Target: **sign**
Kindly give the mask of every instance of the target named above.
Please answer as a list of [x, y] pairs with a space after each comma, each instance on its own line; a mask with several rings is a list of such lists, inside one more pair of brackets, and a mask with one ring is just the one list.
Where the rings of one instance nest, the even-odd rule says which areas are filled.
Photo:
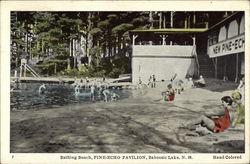
[[240, 35], [231, 39], [229, 39], [225, 41], [219, 43], [208, 47], [208, 54], [210, 58], [212, 58], [227, 55], [237, 53], [244, 52], [245, 44], [245, 37], [243, 33], [242, 35]]

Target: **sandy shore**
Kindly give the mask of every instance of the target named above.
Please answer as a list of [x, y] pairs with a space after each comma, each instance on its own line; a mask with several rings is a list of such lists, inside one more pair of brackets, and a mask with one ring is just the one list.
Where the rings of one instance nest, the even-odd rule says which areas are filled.
[[234, 128], [230, 128], [222, 133], [211, 133], [201, 126], [199, 133], [195, 132], [180, 131], [177, 127], [191, 119], [200, 116], [199, 112], [220, 107], [220, 98], [231, 93], [238, 85], [231, 82], [223, 82], [219, 80], [207, 79], [208, 87], [187, 90], [177, 96], [175, 101], [171, 102], [167, 102], [161, 101], [161, 93], [166, 87], [166, 83], [158, 83], [156, 88], [148, 88], [141, 90], [134, 90], [131, 98], [125, 99], [118, 102], [98, 102], [91, 104], [78, 105], [47, 109], [35, 109], [24, 111], [11, 111], [11, 122], [10, 151], [21, 153], [44, 153], [42, 152], [57, 153], [88, 153], [92, 152], [97, 153], [160, 153], [164, 152], [171, 153], [192, 152], [196, 153], [227, 152], [244, 152], [244, 125], [240, 125]]

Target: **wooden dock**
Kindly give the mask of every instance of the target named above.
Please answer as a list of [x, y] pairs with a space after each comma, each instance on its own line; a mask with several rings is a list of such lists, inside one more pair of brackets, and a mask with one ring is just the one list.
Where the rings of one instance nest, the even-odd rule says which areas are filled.
[[[37, 78], [33, 77], [11, 77], [12, 82], [13, 81], [24, 82], [30, 83], [28, 82], [37, 83], [59, 83], [57, 84], [64, 83], [72, 84], [76, 81], [75, 80], [74, 78], [69, 78], [47, 77], [41, 77]], [[84, 83], [84, 82], [79, 85], [83, 86], [87, 86], [94, 85], [99, 82], [99, 85], [102, 86], [107, 86], [107, 84], [109, 88], [115, 87], [115, 88], [119, 87], [120, 88], [128, 88], [132, 86], [132, 83], [130, 82], [119, 82], [119, 80], [123, 80], [126, 78], [119, 78], [115, 79], [111, 79], [107, 80], [108, 81], [104, 83], [102, 82], [97, 80], [89, 79], [90, 82], [88, 83]]]

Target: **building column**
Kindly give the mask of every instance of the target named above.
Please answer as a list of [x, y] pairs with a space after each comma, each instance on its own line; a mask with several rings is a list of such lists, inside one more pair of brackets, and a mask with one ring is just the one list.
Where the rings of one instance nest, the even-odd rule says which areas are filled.
[[191, 39], [193, 39], [193, 46], [197, 45], [196, 44], [196, 40], [195, 36]]
[[224, 56], [224, 62], [223, 75], [223, 81], [227, 81], [228, 79], [227, 74], [226, 76], [227, 72], [227, 56]]
[[133, 45], [135, 45], [135, 39], [139, 36], [137, 35], [133, 35]]
[[236, 71], [235, 82], [236, 84], [238, 80], [239, 70], [239, 53], [237, 53], [236, 58]]
[[218, 71], [217, 73], [218, 67], [218, 58], [216, 56], [215, 61], [215, 78], [219, 77], [218, 76]]

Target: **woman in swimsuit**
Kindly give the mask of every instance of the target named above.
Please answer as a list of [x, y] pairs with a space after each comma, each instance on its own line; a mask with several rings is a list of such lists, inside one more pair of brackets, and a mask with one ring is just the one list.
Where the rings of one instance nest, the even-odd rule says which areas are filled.
[[191, 130], [195, 130], [197, 125], [201, 124], [200, 125], [215, 133], [222, 132], [228, 128], [230, 127], [230, 125], [234, 124], [235, 116], [235, 112], [232, 106], [233, 101], [232, 100], [229, 96], [225, 96], [221, 98], [222, 104], [224, 108], [224, 109], [219, 110], [212, 112], [209, 113], [207, 112], [199, 118], [195, 120], [193, 120], [185, 126], [187, 128]]

